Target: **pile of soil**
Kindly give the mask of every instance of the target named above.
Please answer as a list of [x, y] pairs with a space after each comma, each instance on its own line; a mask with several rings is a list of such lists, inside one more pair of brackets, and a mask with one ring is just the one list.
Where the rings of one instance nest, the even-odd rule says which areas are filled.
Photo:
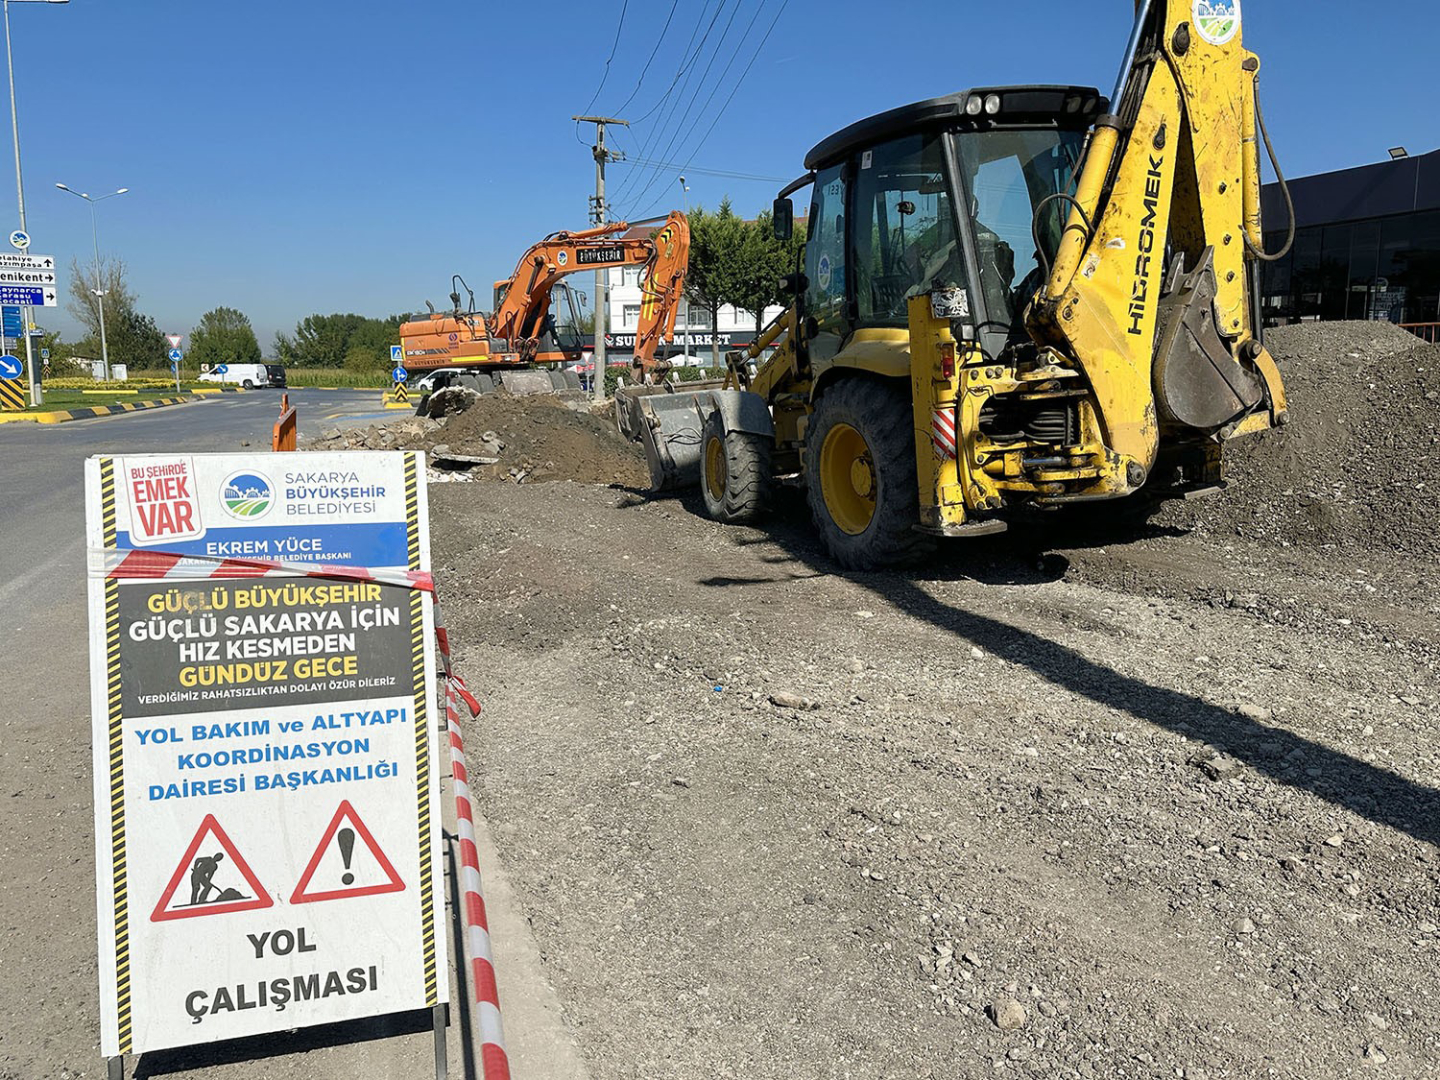
[[450, 453], [499, 458], [498, 464], [476, 467], [471, 472], [477, 479], [570, 480], [580, 482], [646, 488], [649, 475], [640, 446], [624, 441], [612, 423], [585, 410], [572, 409], [556, 395], [511, 396], [503, 391], [480, 395], [465, 411], [448, 416], [439, 427], [428, 432], [420, 445], [428, 451], [443, 445]]
[[1440, 558], [1436, 505], [1440, 459], [1440, 346], [1428, 345], [1387, 322], [1306, 323], [1269, 330], [1265, 342], [1279, 364], [1289, 403], [1290, 423], [1282, 429], [1227, 445], [1226, 462], [1231, 488], [1221, 496], [1169, 511], [1175, 523], [1214, 533], [1236, 535], [1283, 547], [1331, 547], [1348, 552], [1387, 549], [1403, 555]]

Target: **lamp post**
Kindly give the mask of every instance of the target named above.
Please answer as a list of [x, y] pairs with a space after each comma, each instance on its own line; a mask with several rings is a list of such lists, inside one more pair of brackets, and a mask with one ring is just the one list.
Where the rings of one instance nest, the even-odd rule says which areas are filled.
[[95, 276], [94, 287], [91, 291], [96, 295], [102, 351], [102, 368], [105, 381], [109, 381], [111, 374], [108, 354], [103, 307], [103, 297], [106, 291], [100, 288], [100, 267], [98, 249], [98, 231], [96, 219], [95, 203], [127, 193], [129, 188], [121, 188], [109, 194], [94, 199], [87, 193], [77, 192], [62, 183], [57, 182], [56, 187], [85, 200], [90, 206], [92, 221], [92, 243], [94, 248]]
[[[5, 30], [10, 96], [20, 231], [28, 233], [26, 219], [18, 128], [18, 113], [16, 105], [15, 81], [9, 19], [9, 3], [14, 2], [32, 2], [65, 3], [69, 0], [3, 0], [3, 18]], [[28, 306], [21, 306], [21, 328], [25, 346], [31, 404], [39, 404], [44, 398], [34, 364], [30, 334], [30, 312]]]

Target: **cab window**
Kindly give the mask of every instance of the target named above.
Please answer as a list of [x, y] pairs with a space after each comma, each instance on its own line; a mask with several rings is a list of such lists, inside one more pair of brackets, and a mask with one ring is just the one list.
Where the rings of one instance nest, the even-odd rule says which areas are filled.
[[829, 359], [836, 354], [849, 330], [846, 302], [848, 271], [845, 224], [847, 179], [842, 165], [819, 172], [815, 182], [806, 243], [806, 314], [815, 320], [817, 331], [807, 342], [811, 358], [818, 360]]
[[908, 322], [907, 299], [935, 288], [965, 285], [963, 254], [956, 234], [947, 185], [941, 137], [917, 134], [882, 144], [860, 154], [856, 161], [853, 207], [858, 325], [903, 326]]

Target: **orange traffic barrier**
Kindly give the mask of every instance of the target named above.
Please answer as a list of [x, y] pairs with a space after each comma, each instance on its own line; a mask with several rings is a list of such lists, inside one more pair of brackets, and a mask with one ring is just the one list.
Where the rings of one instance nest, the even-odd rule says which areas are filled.
[[296, 410], [288, 405], [288, 393], [282, 395], [280, 416], [274, 425], [272, 437], [272, 451], [295, 451], [297, 447], [297, 417]]

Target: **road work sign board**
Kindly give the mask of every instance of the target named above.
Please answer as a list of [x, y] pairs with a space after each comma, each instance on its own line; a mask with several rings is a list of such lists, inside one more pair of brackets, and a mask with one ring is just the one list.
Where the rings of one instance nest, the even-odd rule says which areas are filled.
[[439, 834], [439, 741], [436, 730], [426, 495], [422, 454], [408, 452], [97, 456], [86, 465], [102, 1053], [110, 1057], [434, 1006], [448, 999]]

